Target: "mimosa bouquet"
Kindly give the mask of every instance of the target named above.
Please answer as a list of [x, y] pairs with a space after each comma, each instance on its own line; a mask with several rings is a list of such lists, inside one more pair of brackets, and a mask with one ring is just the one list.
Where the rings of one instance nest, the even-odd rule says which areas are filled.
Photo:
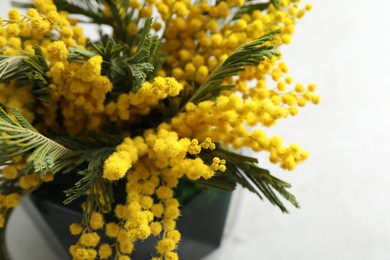
[[[71, 224], [69, 232], [80, 238], [69, 250], [73, 259], [130, 259], [135, 243], [151, 236], [156, 237], [155, 252], [150, 253], [152, 259], [178, 259], [177, 249], [181, 236], [175, 225], [180, 215], [180, 203], [176, 196], [179, 183], [190, 182], [199, 187], [233, 191], [239, 184], [287, 212], [279, 196], [299, 207], [294, 196], [288, 192], [289, 184], [275, 177], [254, 158], [242, 154], [241, 148], [249, 148], [256, 152], [268, 152], [270, 161], [287, 170], [292, 170], [309, 155], [296, 144], [284, 145], [281, 136], [267, 136], [264, 129], [273, 126], [281, 119], [297, 115], [298, 108], [310, 103], [320, 103], [313, 84], [294, 83], [278, 49], [282, 45], [290, 44], [296, 20], [302, 18], [312, 5], [301, 6], [295, 0], [224, 0], [35, 0], [30, 2], [14, 1], [15, 7], [0, 22], [0, 160], [1, 164], [0, 203], [0, 226], [5, 226], [9, 215], [23, 197], [44, 185], [48, 185], [60, 175], [74, 181], [73, 187], [63, 190], [66, 197], [64, 204], [82, 201], [79, 205], [84, 215], [79, 223]], [[82, 26], [87, 23], [98, 25], [99, 40], [90, 40], [84, 34]], [[123, 183], [122, 200], [114, 199], [121, 182]], [[106, 242], [101, 242], [103, 235], [107, 237]]]

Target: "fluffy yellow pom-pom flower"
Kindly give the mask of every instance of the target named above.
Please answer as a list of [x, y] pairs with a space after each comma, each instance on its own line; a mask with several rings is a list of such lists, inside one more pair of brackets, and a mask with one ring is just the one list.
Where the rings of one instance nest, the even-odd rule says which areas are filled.
[[[115, 181], [120, 179], [125, 176], [127, 170], [132, 166], [129, 153], [125, 151], [120, 151], [122, 152], [116, 152], [114, 153], [105, 161], [103, 171], [103, 177], [111, 181]], [[128, 157], [128, 159], [125, 158]]]

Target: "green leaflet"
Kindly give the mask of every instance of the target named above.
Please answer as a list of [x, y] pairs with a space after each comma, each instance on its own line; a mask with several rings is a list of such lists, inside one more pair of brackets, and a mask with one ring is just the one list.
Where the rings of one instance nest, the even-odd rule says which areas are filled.
[[205, 100], [213, 99], [224, 89], [228, 89], [232, 87], [231, 85], [222, 85], [224, 79], [237, 75], [237, 73], [243, 70], [245, 66], [256, 66], [267, 57], [272, 59], [272, 56], [279, 56], [280, 54], [274, 50], [274, 46], [270, 45], [263, 45], [266, 43], [276, 39], [275, 35], [281, 33], [280, 29], [266, 34], [251, 42], [249, 42], [241, 46], [236, 50], [220, 65], [212, 72], [203, 84], [199, 86], [192, 95], [188, 102], [198, 103]]
[[274, 31], [266, 34], [251, 42], [249, 42], [241, 46], [237, 49], [221, 64], [211, 73], [204, 83], [199, 86], [194, 85], [193, 87], [194, 91], [188, 89], [184, 89], [179, 97], [169, 98], [162, 102], [152, 111], [151, 116], [157, 118], [153, 122], [157, 125], [162, 122], [170, 120], [179, 113], [184, 110], [186, 104], [190, 102], [197, 103], [207, 100], [213, 100], [220, 95], [221, 91], [231, 89], [235, 87], [234, 85], [229, 85], [223, 84], [224, 79], [235, 76], [247, 66], [257, 66], [266, 58], [270, 58], [281, 55], [275, 50], [275, 46], [269, 45], [265, 43], [275, 40], [277, 34], [281, 33], [280, 29]]
[[241, 18], [243, 14], [251, 14], [253, 11], [258, 10], [262, 10], [260, 11], [267, 9], [271, 3], [272, 2], [265, 2], [267, 3], [262, 2], [248, 1], [246, 1], [244, 6], [240, 7], [233, 17], [234, 20]]
[[[86, 224], [92, 211], [107, 209], [111, 206], [113, 199], [111, 183], [102, 178], [102, 167], [105, 159], [114, 152], [116, 145], [120, 144], [120, 139], [115, 136], [96, 136], [80, 138], [65, 137], [59, 138], [55, 141], [46, 137], [41, 134], [28, 122], [23, 117], [17, 109], [10, 109], [10, 115], [0, 106], [0, 162], [4, 164], [12, 159], [13, 156], [28, 154], [27, 160], [23, 170], [24, 174], [28, 174], [34, 172], [44, 175], [49, 171], [56, 173], [72, 173], [76, 172], [83, 177], [70, 189], [64, 192], [68, 198], [64, 201], [65, 205], [82, 196], [87, 196], [87, 209], [84, 213], [83, 220]], [[100, 196], [103, 197], [104, 203], [101, 203]], [[63, 144], [67, 144], [66, 148]]]
[[44, 101], [49, 102], [50, 100], [49, 96], [50, 92], [49, 82], [47, 78], [46, 74], [49, 70], [49, 67], [41, 49], [39, 46], [35, 45], [33, 48], [36, 54], [27, 59], [24, 59], [24, 63], [28, 65], [30, 69], [27, 75], [28, 80], [32, 83], [32, 92], [37, 99]]
[[[65, 172], [76, 170], [74, 166], [84, 164], [82, 170], [77, 171], [78, 175], [80, 175], [81, 179], [75, 183], [73, 187], [64, 191], [67, 198], [63, 203], [68, 204], [77, 199], [86, 196], [86, 202], [85, 209], [83, 216], [83, 223], [87, 224], [93, 211], [97, 211], [102, 212], [102, 211], [111, 210], [111, 205], [114, 201], [112, 187], [111, 183], [102, 177], [102, 166], [105, 160], [114, 152], [115, 148], [113, 147], [106, 147], [104, 148], [91, 150], [87, 150], [80, 152], [75, 152], [74, 155], [79, 159], [75, 161], [74, 165], [69, 165], [68, 169], [64, 168]], [[102, 203], [99, 196], [102, 196], [104, 202]]]
[[[272, 5], [276, 8], [279, 9], [281, 8], [280, 4], [280, 0], [270, 0], [266, 2], [265, 1], [253, 0], [245, 0], [245, 5], [239, 8], [235, 14], [233, 18], [235, 20], [241, 18], [243, 14], [251, 14], [253, 11], [258, 10], [262, 11], [268, 9], [270, 5]], [[291, 2], [295, 2], [298, 0], [291, 0]]]
[[15, 80], [20, 83], [30, 82], [32, 85], [32, 92], [37, 99], [43, 101], [50, 101], [49, 95], [50, 91], [48, 80], [46, 74], [49, 69], [48, 65], [43, 55], [42, 51], [40, 47], [35, 45], [34, 47], [35, 54], [28, 53], [22, 52], [23, 55], [15, 56], [8, 56], [0, 55], [0, 81], [7, 82], [11, 80]]
[[[104, 198], [108, 204], [111, 200], [111, 185], [101, 178], [101, 165], [117, 144], [109, 142], [95, 146], [88, 140], [83, 141], [69, 138], [59, 138], [52, 140], [40, 134], [16, 111], [13, 119], [2, 109], [0, 113], [0, 161], [4, 163], [16, 154], [29, 154], [25, 170], [25, 174], [32, 170], [43, 173], [50, 170], [56, 173], [77, 171], [81, 177], [74, 187], [66, 191], [68, 198], [64, 203], [68, 203], [84, 195], [88, 190], [87, 202], [88, 206], [84, 221], [88, 219], [89, 213], [97, 208], [102, 207], [98, 199], [98, 188], [102, 188]], [[136, 91], [147, 80], [152, 80], [162, 62], [159, 48], [160, 40], [150, 34], [151, 19], [146, 19], [143, 31], [135, 36], [127, 34], [127, 26], [134, 20], [128, 8], [128, 1], [106, 1], [112, 12], [112, 18], [105, 18], [102, 14], [102, 0], [53, 0], [59, 9], [75, 14], [80, 14], [90, 18], [88, 22], [111, 25], [114, 31], [113, 35], [117, 41], [106, 39], [99, 43], [91, 43], [91, 48], [87, 51], [69, 48], [69, 60], [76, 62], [84, 62], [89, 58], [98, 54], [103, 57], [102, 74], [107, 76], [113, 84], [113, 92], [108, 95], [107, 100], [114, 99], [121, 94]], [[247, 66], [256, 66], [266, 58], [279, 55], [272, 46], [266, 43], [274, 40], [279, 31], [274, 31], [240, 47], [218, 67], [214, 70], [203, 84], [194, 86], [195, 91], [183, 91], [180, 97], [165, 100], [149, 114], [150, 121], [140, 131], [159, 124], [163, 121], [168, 121], [184, 109], [186, 102], [198, 103], [206, 100], [213, 100], [224, 90], [233, 88], [235, 86], [223, 84], [223, 80], [236, 75]], [[206, 151], [199, 155], [205, 159], [218, 156], [227, 160], [227, 171], [209, 180], [197, 180], [200, 185], [232, 191], [238, 183], [255, 193], [261, 198], [265, 197], [273, 204], [279, 207], [283, 212], [287, 212], [277, 193], [298, 207], [295, 197], [287, 191], [290, 185], [272, 176], [269, 171], [256, 166], [256, 160], [219, 148], [213, 151]], [[46, 78], [47, 64], [40, 50], [36, 48], [34, 57], [25, 56], [13, 57], [0, 56], [0, 80], [16, 79], [21, 81], [32, 80], [34, 92], [40, 100], [46, 100], [48, 91]], [[236, 19], [243, 14], [265, 9], [271, 4], [278, 8], [278, 0], [263, 1], [249, 0], [246, 5], [237, 10]], [[119, 13], [121, 7], [127, 13], [125, 20]], [[132, 57], [129, 50], [137, 45], [137, 51]]]
[[112, 38], [98, 43], [90, 43], [90, 50], [82, 50], [74, 48], [69, 48], [69, 60], [75, 62], [85, 62], [87, 59], [96, 55], [101, 55], [103, 58], [102, 70], [101, 74], [108, 76], [113, 85], [113, 89], [109, 96], [110, 98], [114, 98], [123, 93], [127, 93], [130, 91], [136, 92], [146, 80], [154, 77], [154, 69], [153, 64], [159, 65], [155, 58], [159, 50], [160, 41], [157, 36], [152, 36], [150, 33], [152, 19], [150, 18], [145, 21], [145, 26], [143, 30], [138, 43], [137, 52], [132, 56], [130, 56], [130, 45], [123, 43], [115, 42]]
[[229, 183], [238, 183], [245, 188], [258, 195], [263, 200], [263, 196], [272, 204], [280, 208], [281, 212], [288, 213], [287, 209], [278, 197], [275, 192], [279, 193], [282, 197], [291, 203], [295, 207], [299, 208], [299, 205], [294, 195], [293, 195], [286, 190], [291, 187], [291, 185], [271, 175], [269, 171], [256, 165], [257, 159], [239, 154], [222, 148], [223, 147], [218, 147], [214, 150], [202, 150], [200, 157], [206, 161], [215, 156], [219, 157], [227, 161], [226, 165], [227, 169], [225, 173], [217, 173], [217, 179], [214, 183], [212, 178], [209, 186], [208, 184], [208, 180], [201, 180], [200, 184], [216, 188], [227, 187], [223, 190], [229, 191], [235, 188]]
[[23, 172], [27, 174], [32, 171], [45, 175], [47, 171], [52, 171], [56, 166], [55, 162], [70, 151], [69, 149], [58, 143], [40, 134], [34, 127], [30, 125], [16, 109], [10, 109], [12, 117], [6, 113], [4, 109], [0, 107], [0, 162], [3, 164], [10, 160], [14, 156], [29, 152], [30, 154], [24, 167]]
[[10, 56], [0, 55], [0, 80], [3, 81], [8, 81], [16, 79], [16, 80], [20, 79], [25, 80], [25, 73], [29, 71], [29, 67], [24, 65], [23, 60], [27, 57], [23, 56]]

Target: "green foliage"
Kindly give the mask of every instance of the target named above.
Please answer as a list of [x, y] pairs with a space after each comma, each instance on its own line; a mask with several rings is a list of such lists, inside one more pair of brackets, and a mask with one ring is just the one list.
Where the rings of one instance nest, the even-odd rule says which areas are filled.
[[97, 53], [103, 57], [104, 61], [102, 68], [102, 75], [107, 75], [113, 84], [113, 91], [109, 94], [114, 97], [130, 91], [136, 91], [146, 79], [146, 74], [154, 69], [151, 64], [144, 62], [132, 62], [129, 57], [130, 49], [128, 45], [114, 42], [116, 41], [111, 39], [104, 43], [102, 42], [98, 44], [91, 43], [92, 46]]
[[214, 150], [202, 150], [201, 157], [203, 160], [215, 156], [226, 159], [226, 164], [227, 170], [223, 173], [218, 173], [214, 181], [214, 177], [210, 180], [203, 180], [197, 181], [199, 184], [228, 191], [232, 191], [235, 187], [235, 183], [238, 183], [245, 188], [258, 195], [263, 200], [263, 196], [274, 205], [280, 208], [281, 212], [288, 213], [287, 209], [275, 193], [276, 192], [296, 207], [299, 208], [299, 205], [294, 195], [293, 195], [286, 190], [291, 187], [291, 185], [271, 175], [268, 170], [261, 168], [257, 165], [257, 159], [239, 154], [222, 148], [223, 147], [218, 147]]
[[14, 56], [0, 56], [0, 81], [9, 82], [7, 81], [14, 80], [19, 83], [23, 83], [30, 82], [32, 86], [32, 93], [38, 100], [45, 101], [50, 101], [49, 96], [50, 90], [48, 80], [46, 74], [49, 69], [47, 62], [44, 56], [40, 47], [36, 45], [32, 48], [34, 48], [35, 54], [27, 53], [23, 52], [24, 55]]
[[266, 44], [276, 39], [275, 35], [281, 33], [280, 29], [266, 34], [251, 42], [244, 44], [237, 49], [221, 64], [213, 71], [202, 85], [198, 86], [194, 84], [192, 87], [186, 88], [182, 91], [179, 97], [168, 98], [156, 106], [148, 116], [151, 120], [142, 126], [139, 126], [146, 128], [156, 126], [162, 122], [169, 121], [180, 112], [184, 110], [185, 106], [188, 102], [198, 103], [205, 100], [212, 100], [219, 96], [221, 91], [230, 89], [236, 87], [233, 85], [229, 85], [223, 84], [224, 79], [235, 76], [247, 66], [257, 66], [266, 58], [270, 58], [281, 55], [275, 51], [275, 46]]
[[128, 59], [128, 63], [132, 65], [141, 64], [148, 67], [146, 69], [142, 69], [142, 66], [130, 66], [133, 75], [138, 75], [138, 77], [134, 77], [140, 79], [136, 85], [140, 85], [148, 78], [149, 80], [153, 79], [157, 70], [154, 69], [154, 66], [158, 67], [160, 66], [159, 62], [163, 62], [158, 59], [156, 59], [159, 52], [160, 46], [160, 39], [156, 36], [152, 36], [150, 33], [152, 22], [152, 18], [148, 18], [145, 22], [144, 26], [141, 33], [137, 48], [137, 52], [133, 56]]
[[274, 50], [275, 47], [271, 45], [265, 45], [265, 43], [272, 41], [276, 39], [275, 35], [281, 33], [280, 29], [266, 34], [251, 42], [245, 43], [237, 49], [220, 65], [215, 69], [213, 71], [206, 80], [192, 95], [188, 102], [198, 103], [202, 101], [212, 99], [219, 95], [222, 90], [231, 88], [231, 85], [222, 85], [224, 79], [237, 75], [239, 72], [244, 70], [246, 66], [258, 66], [266, 57], [271, 58], [274, 56], [279, 56], [280, 54]]
[[291, 203], [295, 207], [299, 208], [299, 205], [294, 195], [293, 195], [286, 190], [291, 187], [291, 185], [271, 175], [269, 171], [265, 169], [261, 168], [256, 165], [252, 163], [244, 162], [235, 162], [230, 165], [233, 167], [237, 167], [235, 174], [236, 179], [242, 186], [255, 193], [262, 199], [261, 193], [273, 204], [279, 207], [282, 212], [288, 213], [287, 209], [280, 200], [275, 193], [276, 191], [283, 197]]
[[131, 12], [131, 15], [127, 14], [126, 16], [122, 15], [120, 10], [125, 11], [122, 14], [127, 13], [129, 8], [129, 1], [124, 1], [106, 0], [106, 4], [110, 9], [112, 16], [110, 19], [111, 20], [110, 25], [112, 26], [113, 32], [113, 38], [117, 39], [117, 40], [122, 42], [127, 43], [131, 42], [134, 36], [128, 34], [127, 29], [128, 24], [131, 22], [133, 12]]
[[[154, 77], [154, 68], [152, 64], [155, 63], [155, 58], [159, 50], [159, 38], [150, 34], [151, 25], [152, 19], [147, 19], [138, 43], [137, 51], [132, 57], [131, 54], [130, 45], [123, 43], [119, 43], [111, 39], [97, 43], [90, 43], [90, 50], [84, 50], [73, 48], [69, 48], [69, 55], [68, 60], [76, 62], [85, 62], [87, 59], [96, 55], [101, 55], [103, 58], [102, 70], [101, 74], [108, 76], [113, 85], [113, 89], [110, 95], [111, 98], [130, 91], [137, 91], [139, 88], [146, 80]], [[159, 63], [155, 64], [159, 67]]]
[[231, 192], [235, 190], [237, 185], [236, 181], [233, 176], [232, 173], [231, 169], [227, 169], [227, 171], [223, 173], [218, 173], [213, 177], [210, 179], [204, 180], [206, 179], [201, 178], [195, 181], [194, 182], [204, 187], [217, 189], [229, 192]]
[[[77, 136], [56, 137], [54, 141], [70, 149], [70, 152], [66, 154], [62, 157], [58, 159], [56, 163], [56, 167], [52, 169], [53, 173], [70, 173], [79, 170], [85, 166], [84, 163], [88, 161], [92, 158], [87, 155], [91, 153], [95, 154], [98, 151], [105, 154], [106, 150], [112, 150], [121, 143], [121, 139], [117, 136], [111, 135], [97, 135], [94, 133], [89, 133], [89, 135], [81, 137]], [[100, 158], [97, 155], [96, 158]]]
[[42, 135], [15, 109], [10, 109], [11, 115], [8, 115], [3, 108], [0, 108], [0, 164], [4, 164], [14, 156], [29, 153], [23, 172], [27, 174], [32, 171], [45, 175], [47, 171], [54, 171], [58, 166], [56, 163], [57, 160], [67, 154], [70, 150], [62, 145]]
[[[0, 107], [0, 164], [6, 164], [13, 156], [21, 154], [28, 157], [23, 172], [27, 174], [33, 171], [43, 175], [47, 172], [70, 174], [77, 172], [80, 178], [73, 187], [65, 191], [67, 198], [63, 203], [68, 204], [86, 195], [86, 207], [82, 222], [87, 223], [92, 212], [109, 210], [113, 200], [113, 193], [111, 183], [102, 178], [102, 174], [104, 162], [120, 142], [120, 138], [114, 136], [64, 137], [51, 139], [41, 134], [23, 118], [17, 110], [11, 109], [9, 114]], [[129, 8], [129, 1], [105, 0], [106, 4], [110, 7], [113, 17], [107, 18], [102, 15], [103, 0], [53, 0], [59, 10], [88, 17], [88, 22], [111, 25], [113, 29], [113, 39], [103, 37], [100, 43], [91, 43], [88, 50], [69, 48], [69, 61], [82, 63], [96, 55], [103, 56], [102, 74], [107, 76], [113, 84], [113, 91], [107, 96], [108, 100], [114, 99], [121, 94], [131, 91], [137, 91], [146, 80], [152, 81], [162, 62], [159, 38], [150, 34], [152, 19], [146, 19], [142, 30], [134, 36], [127, 33], [127, 26], [133, 21], [133, 13]], [[280, 55], [270, 43], [281, 30], [277, 30], [264, 35], [253, 41], [242, 45], [231, 54], [224, 62], [214, 69], [204, 83], [200, 85], [194, 83], [193, 87], [183, 90], [180, 97], [168, 98], [159, 103], [148, 116], [142, 126], [131, 125], [132, 134], [141, 134], [146, 129], [155, 126], [164, 121], [168, 121], [182, 111], [188, 102], [198, 103], [207, 100], [214, 100], [222, 91], [235, 87], [222, 83], [225, 79], [236, 76], [248, 66], [258, 66], [264, 59]], [[207, 163], [215, 156], [226, 159], [226, 172], [217, 172], [215, 177], [208, 180], [200, 179], [195, 182], [200, 185], [230, 191], [236, 188], [237, 183], [255, 193], [261, 198], [266, 198], [284, 212], [288, 212], [277, 194], [283, 197], [293, 205], [299, 207], [294, 196], [287, 191], [289, 184], [271, 175], [269, 171], [258, 166], [257, 159], [241, 155], [218, 146], [215, 150], [203, 150], [199, 156]], [[48, 64], [39, 47], [34, 47], [35, 55], [25, 54], [18, 56], [0, 56], [0, 81], [32, 82], [34, 96], [41, 100], [48, 102], [49, 86], [46, 74], [49, 69]], [[279, 9], [278, 0], [263, 1], [249, 0], [244, 6], [238, 9], [233, 19], [237, 19], [245, 13], [267, 9], [271, 4]], [[131, 56], [131, 49], [136, 46], [138, 51]], [[18, 6], [31, 7], [19, 2], [13, 3]], [[125, 18], [119, 13], [120, 8], [126, 13]]]
[[[66, 174], [71, 174], [76, 173], [82, 177], [72, 187], [64, 192], [67, 197], [63, 204], [68, 204], [80, 198], [85, 197], [85, 210], [83, 216], [83, 223], [86, 224], [89, 220], [90, 216], [93, 211], [101, 211], [111, 210], [111, 205], [114, 201], [112, 187], [111, 183], [103, 178], [103, 166], [104, 162], [115, 150], [116, 146], [122, 142], [120, 137], [112, 135], [98, 135], [90, 132], [89, 136], [81, 137], [62, 137], [56, 138], [56, 141], [70, 148], [71, 151], [58, 160], [56, 164], [58, 165], [61, 173]], [[99, 199], [102, 198], [103, 202]]]
[[58, 10], [66, 11], [73, 14], [78, 14], [83, 15], [91, 19], [89, 22], [100, 24], [110, 24], [109, 19], [105, 18], [102, 14], [102, 8], [103, 0], [53, 0], [54, 4], [57, 6]]
[[22, 61], [28, 57], [26, 56], [12, 56], [0, 55], [0, 81], [7, 82], [12, 80], [21, 81], [25, 81], [27, 80], [26, 73], [28, 73], [30, 69], [30, 68], [27, 64]]
[[[84, 165], [83, 169], [78, 171], [77, 173], [82, 176], [80, 180], [76, 182], [74, 186], [64, 192], [67, 197], [63, 204], [68, 204], [77, 199], [86, 196], [85, 210], [83, 216], [83, 222], [84, 224], [88, 223], [91, 213], [94, 211], [102, 212], [111, 210], [111, 205], [114, 201], [111, 183], [103, 178], [102, 170], [102, 165], [109, 155], [113, 153], [116, 147], [104, 147], [104, 148], [80, 151], [75, 152], [68, 158], [77, 158], [73, 165], [69, 165], [69, 167], [63, 171], [66, 172], [72, 171], [75, 165]], [[103, 204], [100, 200], [101, 196], [103, 199]]]
[[72, 149], [72, 151], [59, 160], [58, 163], [61, 167], [61, 172], [65, 174], [71, 174], [77, 172], [81, 177], [72, 188], [64, 191], [67, 198], [63, 204], [68, 204], [80, 198], [85, 197], [85, 210], [83, 216], [83, 223], [87, 224], [93, 211], [103, 212], [111, 210], [111, 205], [114, 201], [113, 195], [112, 184], [103, 178], [103, 165], [105, 160], [115, 151], [115, 147], [120, 144], [121, 140], [118, 136], [106, 135], [97, 135], [92, 133], [87, 137], [63, 137], [55, 139], [61, 143]]
[[[278, 9], [280, 9], [280, 3], [279, 5], [280, 0], [258, 1], [260, 0], [246, 0], [244, 6], [240, 7], [236, 13], [234, 15], [233, 19], [237, 19], [241, 18], [243, 14], [251, 14], [253, 11], [258, 10], [262, 11], [268, 9], [271, 5]], [[297, 0], [291, 0], [291, 2], [297, 2]]]
[[68, 55], [68, 60], [74, 62], [84, 63], [85, 62], [90, 58], [97, 55], [97, 52], [95, 51], [90, 51], [82, 49], [72, 48], [74, 47], [69, 47], [68, 50], [69, 54]]
[[239, 8], [237, 12], [235, 14], [233, 18], [233, 19], [237, 19], [241, 18], [243, 14], [251, 14], [253, 11], [258, 10], [262, 11], [263, 10], [267, 9], [272, 2], [276, 2], [274, 1], [270, 1], [266, 2], [262, 1], [249, 0], [245, 1], [245, 5]]
[[[120, 143], [120, 138], [113, 136], [102, 136], [92, 135], [89, 137], [65, 137], [59, 138], [55, 141], [46, 137], [41, 134], [29, 123], [22, 116], [17, 109], [10, 109], [10, 115], [2, 108], [0, 108], [0, 163], [5, 164], [17, 155], [28, 155], [23, 171], [25, 175], [34, 171], [44, 176], [49, 170], [55, 174], [59, 172], [64, 173], [76, 172], [83, 177], [70, 189], [64, 192], [68, 198], [63, 202], [66, 204], [86, 195], [86, 210], [83, 218], [86, 224], [92, 211], [98, 210], [101, 211], [109, 209], [113, 200], [111, 183], [103, 179], [102, 174], [104, 160], [115, 151], [115, 147]], [[100, 197], [104, 198], [101, 204]]]
[[42, 101], [50, 101], [49, 95], [50, 93], [49, 81], [48, 80], [46, 74], [49, 70], [49, 67], [41, 49], [39, 46], [35, 45], [33, 48], [36, 54], [27, 59], [24, 59], [24, 63], [28, 65], [30, 68], [26, 75], [28, 79], [32, 84], [32, 92], [36, 98]]

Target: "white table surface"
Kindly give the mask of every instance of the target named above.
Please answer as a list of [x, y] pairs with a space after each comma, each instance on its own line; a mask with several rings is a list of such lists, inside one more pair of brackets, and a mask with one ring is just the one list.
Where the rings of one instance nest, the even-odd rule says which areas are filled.
[[[381, 260], [390, 259], [390, 173], [388, 164], [390, 153], [389, 135], [390, 131], [390, 65], [390, 23], [389, 16], [390, 2], [385, 0], [371, 1], [329, 0], [325, 1], [313, 0], [314, 8], [297, 26], [293, 43], [285, 49], [284, 55], [290, 67], [292, 76], [304, 83], [314, 82], [318, 84], [318, 91], [322, 96], [322, 104], [316, 107], [310, 106], [305, 109], [293, 120], [286, 120], [270, 131], [281, 135], [289, 142], [296, 141], [311, 152], [309, 160], [297, 168], [294, 173], [284, 172], [275, 167], [270, 167], [277, 175], [293, 184], [293, 190], [302, 206], [299, 210], [291, 209], [291, 214], [282, 214], [268, 203], [259, 201], [255, 195], [244, 192], [239, 206], [235, 223], [219, 249], [204, 260], [260, 259], [265, 260]], [[16, 260], [27, 260], [56, 259], [43, 240], [22, 209], [18, 208], [9, 228], [9, 243]], [[8, 1], [1, 0], [1, 15], [5, 14], [9, 6]]]

